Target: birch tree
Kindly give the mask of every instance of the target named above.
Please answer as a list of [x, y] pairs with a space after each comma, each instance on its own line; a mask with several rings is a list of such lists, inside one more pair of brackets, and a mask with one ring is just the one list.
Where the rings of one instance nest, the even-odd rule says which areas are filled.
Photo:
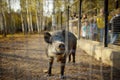
[[26, 17], [25, 13], [26, 15], [25, 6], [25, 0], [20, 0], [21, 12], [21, 21], [22, 31], [24, 34], [28, 31], [26, 31], [27, 29], [25, 28], [27, 28], [26, 24], [26, 20], [25, 15]]
[[7, 4], [4, 0], [0, 0], [0, 8], [1, 6], [0, 11], [2, 18], [1, 16], [2, 20], [2, 23], [1, 21], [2, 26], [0, 27], [2, 27], [2, 31], [3, 37], [6, 37], [7, 33], [6, 18], [5, 15], [5, 11], [7, 11]]

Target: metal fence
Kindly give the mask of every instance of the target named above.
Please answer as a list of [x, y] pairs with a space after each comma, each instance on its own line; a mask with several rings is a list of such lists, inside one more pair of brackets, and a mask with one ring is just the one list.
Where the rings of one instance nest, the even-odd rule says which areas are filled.
[[[23, 36], [24, 35], [19, 36], [12, 34], [10, 37], [2, 39], [1, 37], [0, 40], [0, 79], [3, 80], [59, 80], [60, 66], [60, 64], [55, 62], [53, 66], [53, 76], [49, 77], [46, 76], [47, 72], [46, 70], [48, 67], [48, 62], [47, 58], [45, 54], [45, 47], [46, 45], [43, 40], [43, 35], [40, 34], [34, 35], [27, 34]], [[93, 58], [93, 56], [88, 55], [86, 52], [78, 48], [77, 51], [76, 58], [76, 62], [74, 65], [70, 63], [66, 63], [66, 67], [65, 72], [66, 80], [119, 80], [120, 78], [119, 76], [120, 72], [120, 71], [112, 66], [107, 65], [102, 62], [102, 57], [99, 61]], [[79, 9], [81, 5], [81, 2], [79, 2], [83, 0], [79, 0], [74, 3], [75, 4], [69, 5], [68, 5], [65, 11], [61, 13], [60, 21], [60, 28], [57, 29], [65, 29], [70, 31], [74, 33], [78, 38], [78, 40], [80, 36], [80, 40], [82, 38], [81, 33], [81, 28], [84, 23], [82, 23], [82, 16], [84, 13], [86, 14], [90, 12], [88, 11], [83, 13], [82, 12], [81, 13], [82, 9]], [[83, 40], [85, 39], [88, 40], [92, 40], [94, 39], [90, 38], [85, 37]], [[104, 54], [102, 51], [103, 47], [101, 47], [101, 55], [104, 56]], [[96, 36], [96, 39], [99, 43], [98, 38], [99, 36]], [[88, 17], [91, 21], [91, 17], [93, 18], [92, 16], [88, 16]], [[91, 9], [91, 11], [95, 12], [95, 9]], [[93, 53], [90, 46], [91, 53]], [[73, 13], [72, 10], [72, 9], [75, 9]], [[82, 45], [83, 47], [85, 46], [83, 45]], [[64, 15], [64, 20], [63, 18]]]

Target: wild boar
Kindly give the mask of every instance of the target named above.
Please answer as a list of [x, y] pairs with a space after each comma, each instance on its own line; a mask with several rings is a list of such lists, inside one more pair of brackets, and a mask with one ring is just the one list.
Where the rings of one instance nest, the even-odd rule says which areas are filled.
[[[76, 50], [77, 40], [76, 36], [72, 33], [64, 30], [59, 30], [57, 31], [52, 32], [54, 33], [45, 32], [44, 35], [44, 39], [47, 44], [48, 42], [48, 45], [46, 49], [46, 52], [49, 59], [49, 65], [48, 72], [48, 76], [51, 76], [52, 65], [55, 58], [58, 62], [61, 62], [61, 76], [59, 77], [64, 78], [64, 70], [67, 56], [69, 56], [69, 63], [71, 60], [71, 54], [73, 58], [73, 63], [75, 63], [75, 56]], [[66, 40], [68, 44], [68, 45], [67, 47], [66, 45]], [[66, 39], [66, 32], [67, 34], [67, 38], [69, 39]], [[67, 48], [67, 49], [66, 51], [66, 46]]]

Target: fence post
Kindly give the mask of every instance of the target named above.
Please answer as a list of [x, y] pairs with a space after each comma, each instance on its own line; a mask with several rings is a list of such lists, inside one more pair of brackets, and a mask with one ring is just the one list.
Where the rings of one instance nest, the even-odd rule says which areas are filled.
[[67, 13], [67, 23], [66, 30], [69, 31], [69, 8], [70, 8], [68, 4]]
[[82, 5], [82, 0], [79, 0], [79, 11], [78, 24], [78, 39], [80, 39], [80, 33], [81, 25], [81, 21], [82, 15], [81, 17]]
[[116, 10], [119, 6], [119, 1], [117, 0], [115, 0], [115, 8]]
[[[66, 28], [65, 37], [65, 41], [66, 47], [65, 48], [67, 54], [68, 51], [68, 38], [69, 26], [69, 8], [70, 8], [68, 3], [67, 10], [67, 21]], [[69, 2], [69, 1], [68, 0], [68, 2]]]
[[104, 42], [104, 47], [108, 47], [108, 36], [107, 38], [108, 34], [108, 0], [104, 0], [104, 7], [105, 17], [104, 15], [105, 21], [104, 20], [105, 24], [105, 29]]

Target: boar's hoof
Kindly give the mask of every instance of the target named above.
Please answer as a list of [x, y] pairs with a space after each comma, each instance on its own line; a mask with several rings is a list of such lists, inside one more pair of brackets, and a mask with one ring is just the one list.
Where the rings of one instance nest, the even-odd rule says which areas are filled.
[[51, 74], [47, 74], [47, 77], [53, 76]]
[[60, 76], [60, 79], [65, 79], [67, 77], [63, 76]]

